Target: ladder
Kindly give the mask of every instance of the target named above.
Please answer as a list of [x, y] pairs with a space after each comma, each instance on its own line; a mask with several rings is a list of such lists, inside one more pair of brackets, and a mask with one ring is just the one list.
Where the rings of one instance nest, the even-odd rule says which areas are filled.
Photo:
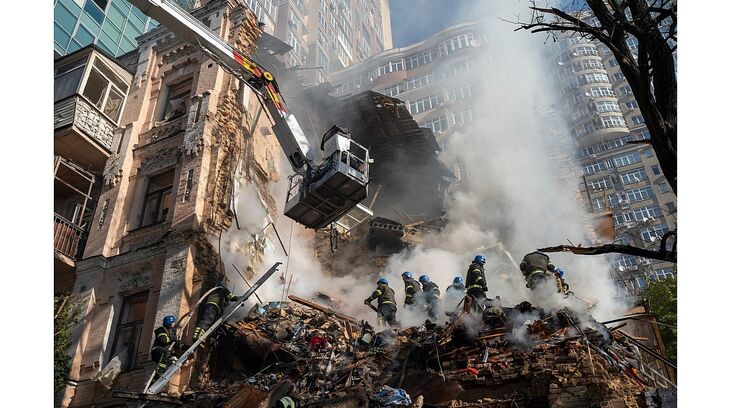
[[[181, 355], [177, 361], [170, 366], [160, 378], [159, 378], [147, 389], [142, 393], [148, 395], [153, 395], [158, 393], [165, 387], [186, 361], [206, 339], [241, 307], [248, 298], [254, 294], [256, 290], [266, 282], [270, 276], [275, 273], [282, 262], [276, 262], [273, 266], [256, 281], [241, 297], [237, 302], [230, 306], [224, 314], [216, 321], [212, 324], [210, 328]], [[137, 408], [141, 408], [147, 405], [147, 401], [138, 403]]]

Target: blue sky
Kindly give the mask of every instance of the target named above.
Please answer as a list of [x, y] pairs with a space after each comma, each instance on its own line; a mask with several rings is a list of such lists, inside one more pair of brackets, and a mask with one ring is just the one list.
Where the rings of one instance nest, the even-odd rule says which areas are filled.
[[394, 47], [406, 46], [425, 39], [449, 26], [465, 21], [464, 14], [469, 5], [479, 0], [390, 0], [393, 43]]

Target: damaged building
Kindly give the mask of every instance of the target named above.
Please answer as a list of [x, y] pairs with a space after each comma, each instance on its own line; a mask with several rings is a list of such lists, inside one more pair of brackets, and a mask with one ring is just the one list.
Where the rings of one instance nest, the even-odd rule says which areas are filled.
[[[88, 188], [73, 187], [83, 203], [77, 216], [78, 201], [65, 200], [57, 193], [57, 213], [79, 229], [85, 245], [57, 246], [57, 252], [74, 257], [72, 276], [57, 280], [81, 296], [84, 314], [73, 334], [72, 363], [67, 385], [56, 404], [62, 407], [135, 407], [142, 399], [150, 406], [223, 407], [269, 407], [285, 396], [307, 406], [334, 407], [407, 405], [420, 406], [506, 407], [667, 406], [655, 389], [675, 388], [672, 366], [659, 357], [646, 363], [625, 319], [603, 324], [567, 311], [544, 311], [525, 303], [516, 306], [496, 305], [477, 317], [467, 313], [454, 314], [447, 324], [384, 329], [340, 313], [337, 300], [322, 293], [310, 300], [289, 296], [290, 301], [272, 302], [259, 300], [244, 317], [228, 321], [167, 383], [163, 395], [142, 394], [156, 367], [149, 357], [154, 330], [167, 315], [178, 316], [181, 323], [196, 321], [199, 297], [225, 276], [220, 247], [221, 235], [238, 222], [234, 200], [237, 179], [252, 184], [269, 221], [283, 213], [267, 186], [286, 175], [271, 120], [257, 95], [197, 48], [161, 26], [139, 37], [139, 49], [114, 60], [90, 46], [57, 62], [57, 74], [66, 74], [61, 66], [81, 66], [76, 85], [68, 91], [77, 113], [83, 104], [94, 103], [96, 117], [71, 114], [73, 124], [56, 127], [56, 141], [68, 134], [99, 150], [95, 163], [63, 159], [71, 154], [57, 145], [56, 179], [68, 180], [61, 164], [86, 177]], [[401, 101], [369, 90], [343, 99], [322, 96], [328, 92], [326, 85], [306, 90], [317, 103], [307, 104], [295, 96], [289, 99], [310, 134], [321, 134], [334, 124], [348, 128], [352, 139], [369, 149], [374, 162], [370, 168], [371, 183], [364, 203], [373, 213], [366, 221], [317, 232], [316, 252], [325, 269], [340, 275], [353, 254], [377, 271], [388, 257], [419, 242], [419, 234], [444, 228], [443, 202], [452, 173], [438, 160], [439, 147], [431, 130], [420, 128]], [[212, 0], [193, 11], [194, 16], [241, 52], [252, 56], [264, 42], [255, 15], [238, 0]], [[258, 241], [248, 247], [248, 275], [261, 268], [267, 243]], [[109, 127], [95, 133], [83, 127], [90, 118]], [[105, 78], [102, 97], [87, 85]], [[192, 345], [191, 331], [181, 330], [183, 344]]]
[[[99, 158], [93, 164], [104, 182], [92, 217], [89, 207], [78, 216], [88, 227], [83, 257], [78, 253], [73, 291], [82, 297], [84, 314], [73, 336], [72, 367], [59, 405], [77, 407], [115, 405], [109, 387], [119, 390], [140, 390], [155, 364], [149, 360], [152, 332], [165, 315], [184, 316], [201, 294], [216, 283], [221, 273], [218, 252], [214, 245], [221, 231], [231, 226], [230, 204], [233, 172], [240, 160], [246, 163], [239, 168], [252, 183], [260, 184], [280, 178], [279, 147], [277, 140], [264, 134], [271, 125], [253, 94], [208, 57], [161, 26], [138, 38], [140, 48], [113, 61], [90, 48], [78, 53], [89, 61], [81, 76], [86, 84], [72, 90], [70, 100], [76, 104], [76, 117], [67, 139], [86, 137], [89, 124], [106, 125], [109, 132], [92, 134], [94, 144], [87, 149], [100, 152], [83, 156]], [[195, 10], [194, 15], [241, 51], [251, 53], [260, 32], [255, 16], [239, 2], [214, 0]], [[114, 84], [102, 97], [121, 91], [127, 99], [114, 111], [108, 103], [94, 110], [87, 107], [93, 96], [86, 93], [92, 82], [105, 80]], [[171, 385], [172, 390], [183, 390], [191, 373], [186, 368]], [[113, 68], [119, 77], [117, 83], [97, 64]], [[57, 161], [57, 180], [64, 162], [60, 157]], [[127, 66], [133, 74], [123, 75]], [[278, 213], [275, 206], [267, 210]]]

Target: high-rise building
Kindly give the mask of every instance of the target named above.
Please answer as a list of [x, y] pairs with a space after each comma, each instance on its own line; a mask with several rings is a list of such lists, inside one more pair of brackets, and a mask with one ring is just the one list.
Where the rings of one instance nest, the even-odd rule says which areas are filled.
[[[300, 77], [307, 83], [321, 83], [328, 79], [328, 74], [360, 62], [369, 57], [392, 47], [389, 0], [285, 0], [278, 4], [274, 35], [292, 47], [288, 55], [287, 66], [300, 70]], [[256, 1], [247, 0], [247, 4]]]
[[[54, 49], [56, 57], [62, 56], [73, 52], [87, 45], [94, 44], [112, 56], [118, 56], [137, 48], [136, 37], [159, 25], [125, 0], [54, 0]], [[180, 3], [188, 3], [184, 0]]]
[[403, 100], [414, 119], [423, 127], [431, 128], [441, 144], [445, 143], [441, 136], [447, 129], [461, 126], [472, 121], [475, 117], [470, 99], [480, 93], [485, 85], [482, 80], [483, 75], [475, 69], [484, 57], [479, 51], [480, 43], [480, 34], [476, 23], [464, 23], [446, 29], [421, 42], [405, 47], [386, 50], [358, 64], [333, 73], [329, 80], [335, 87], [334, 92], [335, 96], [347, 96], [369, 89]]
[[[558, 81], [568, 103], [572, 137], [560, 142], [564, 149], [549, 154], [569, 154], [577, 147], [577, 155], [559, 163], [578, 162], [583, 174], [576, 174], [572, 181], [580, 183], [582, 196], [598, 222], [612, 215], [617, 242], [648, 248], [657, 248], [664, 233], [676, 228], [676, 198], [661, 170], [651, 146], [645, 143], [636, 144], [627, 142], [647, 140], [650, 136], [637, 104], [612, 54], [602, 45], [575, 37], [566, 39], [557, 46], [547, 47], [558, 67]], [[476, 67], [489, 63], [489, 55], [478, 50], [482, 43], [478, 23], [465, 23], [448, 28], [421, 42], [402, 48], [387, 50], [360, 63], [334, 73], [330, 77], [336, 96], [346, 96], [370, 89], [403, 100], [420, 126], [431, 128], [442, 146], [448, 145], [448, 133], [456, 127], [466, 125], [484, 112], [475, 111], [474, 99], [492, 84], [483, 81], [501, 81], [505, 78], [484, 77]], [[634, 296], [647, 286], [647, 279], [661, 279], [676, 273], [673, 264], [626, 255], [618, 255], [612, 260], [614, 275], [625, 295]], [[593, 243], [606, 242], [606, 233], [599, 237], [590, 231]], [[467, 168], [453, 169], [459, 178], [468, 177]], [[561, 113], [556, 111], [542, 116], [559, 118]], [[636, 44], [630, 40], [628, 45], [635, 50]], [[486, 110], [499, 109], [486, 104]], [[564, 175], [575, 174], [567, 170]]]
[[[595, 213], [612, 212], [616, 234], [616, 242], [650, 249], [659, 249], [662, 236], [676, 227], [676, 197], [663, 174], [651, 145], [644, 143], [650, 136], [631, 89], [610, 50], [598, 42], [575, 36], [562, 39], [553, 56], [559, 68], [559, 80], [562, 84], [564, 99], [569, 106], [571, 131], [578, 146], [577, 156], [582, 168], [582, 189], [590, 210]], [[631, 297], [647, 286], [647, 279], [660, 279], [677, 274], [674, 264], [628, 255], [618, 255], [613, 258], [614, 276], [625, 295]], [[630, 38], [627, 42], [630, 49], [637, 50], [637, 42]]]

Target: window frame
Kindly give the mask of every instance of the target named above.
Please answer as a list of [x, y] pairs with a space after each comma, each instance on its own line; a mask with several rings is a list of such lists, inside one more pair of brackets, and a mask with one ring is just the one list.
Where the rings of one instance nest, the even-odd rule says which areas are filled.
[[[175, 184], [176, 168], [172, 168], [147, 177], [147, 181], [140, 214], [140, 223], [139, 228], [142, 228], [159, 224], [166, 222], [169, 215], [174, 206], [174, 202], [170, 202], [167, 211], [163, 218], [161, 213], [164, 209], [162, 207], [166, 193], [168, 198], [175, 200], [172, 191]], [[173, 177], [169, 186], [164, 186], [153, 191], [150, 191], [150, 187], [155, 179], [164, 177], [170, 175]], [[148, 214], [148, 205], [151, 199], [157, 199], [154, 211], [155, 215], [154, 220], [148, 223], [145, 223], [145, 219]]]
[[109, 359], [113, 358], [118, 352], [117, 348], [121, 339], [121, 336], [126, 329], [131, 329], [132, 334], [129, 341], [134, 341], [135, 337], [137, 341], [132, 343], [134, 347], [128, 348], [127, 362], [124, 372], [130, 371], [141, 367], [138, 357], [141, 344], [143, 341], [141, 335], [144, 328], [145, 319], [143, 315], [142, 320], [127, 321], [123, 322], [122, 320], [128, 318], [124, 316], [130, 311], [132, 306], [141, 303], [145, 304], [144, 314], [146, 315], [149, 301], [149, 291], [142, 291], [136, 293], [124, 296], [120, 308], [120, 312], [117, 319], [114, 335], [114, 339], [110, 351]]

